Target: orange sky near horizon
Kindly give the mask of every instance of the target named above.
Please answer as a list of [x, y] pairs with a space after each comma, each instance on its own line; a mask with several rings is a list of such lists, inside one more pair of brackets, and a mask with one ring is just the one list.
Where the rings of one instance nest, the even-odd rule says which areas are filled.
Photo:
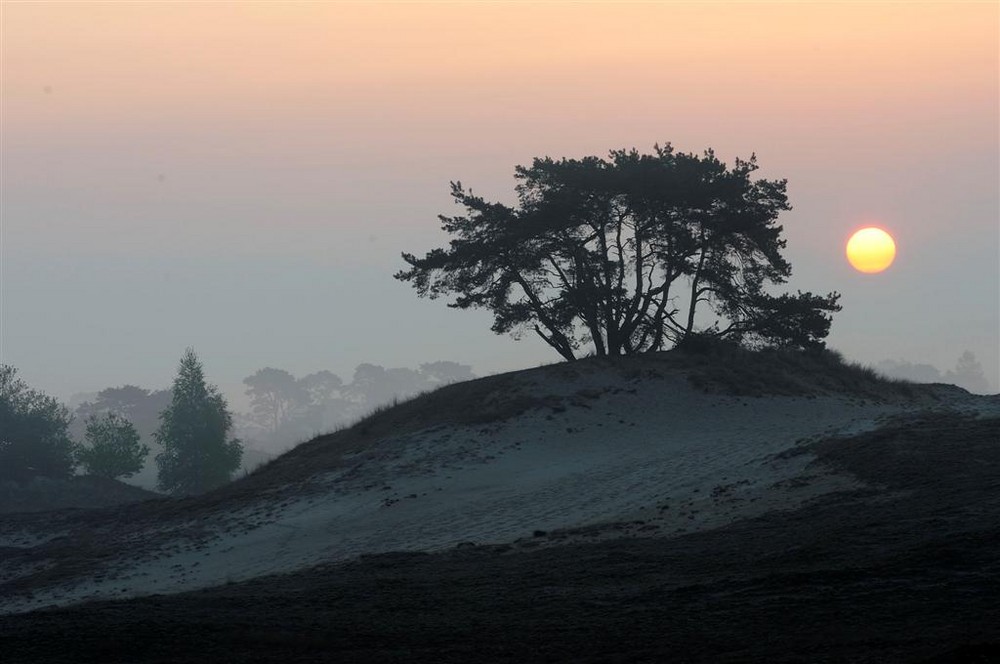
[[[868, 104], [885, 114], [900, 105], [936, 107], [957, 96], [976, 99], [989, 110], [991, 91], [982, 90], [981, 72], [996, 56], [997, 5], [985, 4], [720, 4], [604, 5], [524, 4], [158, 3], [108, 4], [62, 3], [3, 4], [4, 120], [8, 135], [44, 141], [115, 127], [115, 131], [141, 131], [150, 126], [181, 125], [209, 116], [239, 123], [288, 120], [295, 117], [370, 114], [372, 105], [385, 104], [389, 116], [446, 116], [449, 104], [473, 105], [489, 118], [505, 101], [498, 88], [545, 105], [580, 102], [615, 109], [636, 85], [660, 85], [666, 94], [681, 94], [692, 109], [740, 98], [739, 114], [803, 114], [815, 119]], [[594, 79], [606, 87], [606, 95], [591, 95]]]

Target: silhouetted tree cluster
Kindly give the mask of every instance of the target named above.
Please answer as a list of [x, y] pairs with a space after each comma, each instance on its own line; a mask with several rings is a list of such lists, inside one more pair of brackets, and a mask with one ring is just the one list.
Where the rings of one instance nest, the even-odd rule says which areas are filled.
[[[588, 345], [597, 356], [627, 354], [664, 349], [695, 333], [733, 339], [748, 345], [823, 347], [839, 297], [838, 293], [772, 296], [766, 288], [785, 282], [792, 269], [780, 254], [785, 245], [777, 214], [788, 209], [785, 180], [751, 179], [757, 167], [754, 156], [729, 168], [709, 150], [700, 156], [675, 152], [669, 144], [650, 154], [613, 150], [609, 158], [535, 159], [531, 167], [517, 166], [516, 207], [487, 201], [455, 181], [451, 195], [467, 212], [459, 217], [440, 216], [443, 230], [452, 236], [448, 248], [434, 249], [421, 258], [404, 252], [409, 269], [398, 272], [395, 278], [411, 283], [422, 297], [454, 296], [451, 308], [484, 308], [494, 313], [493, 332], [520, 335], [532, 331], [569, 361]], [[699, 312], [711, 313], [713, 321], [699, 326]]]
[[73, 453], [74, 447], [68, 431], [71, 416], [67, 408], [51, 397], [30, 388], [17, 376], [17, 369], [8, 365], [0, 365], [0, 480], [28, 481], [35, 477], [65, 478], [72, 475], [75, 464]]

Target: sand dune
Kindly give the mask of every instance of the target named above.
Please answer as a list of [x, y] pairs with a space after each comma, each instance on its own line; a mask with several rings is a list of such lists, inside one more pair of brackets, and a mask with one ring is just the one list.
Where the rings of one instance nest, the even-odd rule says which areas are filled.
[[[584, 369], [546, 368], [510, 375], [497, 390], [479, 395], [481, 401], [519, 398], [532, 406], [488, 422], [441, 422], [377, 437], [338, 456], [336, 463], [308, 465], [309, 455], [299, 453], [299, 476], [266, 485], [267, 469], [247, 482], [255, 491], [233, 490], [186, 501], [161, 501], [79, 515], [62, 513], [0, 520], [0, 612], [13, 613], [101, 598], [123, 598], [209, 587], [371, 554], [398, 550], [433, 551], [474, 544], [502, 544], [536, 547], [623, 535], [673, 537], [711, 529], [772, 511], [793, 509], [819, 496], [860, 486], [857, 478], [812, 463], [814, 455], [794, 451], [814, 439], [867, 431], [893, 416], [927, 407], [920, 399], [866, 400], [852, 394], [740, 397], [711, 394], [695, 389], [684, 372], [621, 373], [621, 368], [595, 362]], [[952, 396], [951, 408], [996, 410], [995, 401]]]

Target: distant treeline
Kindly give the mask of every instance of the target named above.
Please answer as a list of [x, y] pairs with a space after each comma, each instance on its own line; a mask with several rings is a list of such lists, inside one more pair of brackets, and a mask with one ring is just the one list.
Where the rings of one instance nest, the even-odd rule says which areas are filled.
[[[266, 367], [243, 379], [250, 399], [250, 413], [233, 413], [233, 433], [243, 444], [242, 469], [249, 470], [297, 443], [353, 422], [377, 407], [447, 384], [475, 378], [470, 366], [448, 361], [420, 364], [417, 369], [392, 368], [366, 363], [357, 366], [349, 383], [326, 369], [297, 378], [287, 370]], [[153, 461], [160, 450], [152, 435], [160, 425], [160, 415], [171, 402], [171, 389], [152, 390], [132, 385], [110, 387], [88, 397], [73, 410], [68, 432], [75, 438], [82, 439], [88, 418], [107, 413], [120, 415], [132, 423], [144, 444], [152, 450], [143, 469], [128, 481], [152, 489], [157, 483], [157, 469]]]
[[[199, 494], [229, 482], [244, 460], [242, 442], [232, 436], [233, 420], [224, 396], [206, 380], [201, 363], [191, 347], [183, 354], [171, 390], [154, 392], [134, 386], [107, 389], [98, 394], [96, 401], [80, 404], [75, 414], [57, 400], [25, 384], [11, 365], [0, 365], [0, 483], [22, 485], [33, 483], [40, 478], [66, 482], [79, 472], [111, 480], [132, 477], [145, 470], [145, 484], [175, 495]], [[139, 422], [143, 429], [141, 434], [132, 420]], [[149, 477], [152, 464], [157, 470]]]
[[447, 384], [475, 378], [470, 366], [447, 361], [420, 364], [419, 369], [385, 367], [364, 362], [356, 367], [351, 382], [347, 383], [330, 371], [321, 371], [298, 378], [283, 369], [265, 368], [244, 379], [251, 406], [251, 413], [237, 415], [237, 431], [245, 441], [257, 441], [257, 447], [273, 450], [340, 427], [358, 419], [377, 407]]
[[956, 385], [973, 393], [982, 394], [989, 393], [991, 389], [980, 363], [971, 351], [966, 350], [959, 358], [954, 369], [943, 372], [930, 364], [920, 363], [912, 363], [900, 360], [884, 360], [876, 364], [874, 368], [881, 373], [892, 378], [898, 378], [920, 383], [947, 383]]

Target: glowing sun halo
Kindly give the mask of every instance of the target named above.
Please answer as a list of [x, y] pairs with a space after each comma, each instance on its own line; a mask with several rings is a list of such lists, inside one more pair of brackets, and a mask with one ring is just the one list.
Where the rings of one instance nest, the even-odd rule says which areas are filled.
[[857, 270], [864, 273], [877, 273], [883, 271], [891, 265], [895, 257], [896, 249], [894, 239], [885, 231], [876, 227], [866, 227], [854, 233], [849, 240], [846, 247], [847, 258], [851, 265]]

